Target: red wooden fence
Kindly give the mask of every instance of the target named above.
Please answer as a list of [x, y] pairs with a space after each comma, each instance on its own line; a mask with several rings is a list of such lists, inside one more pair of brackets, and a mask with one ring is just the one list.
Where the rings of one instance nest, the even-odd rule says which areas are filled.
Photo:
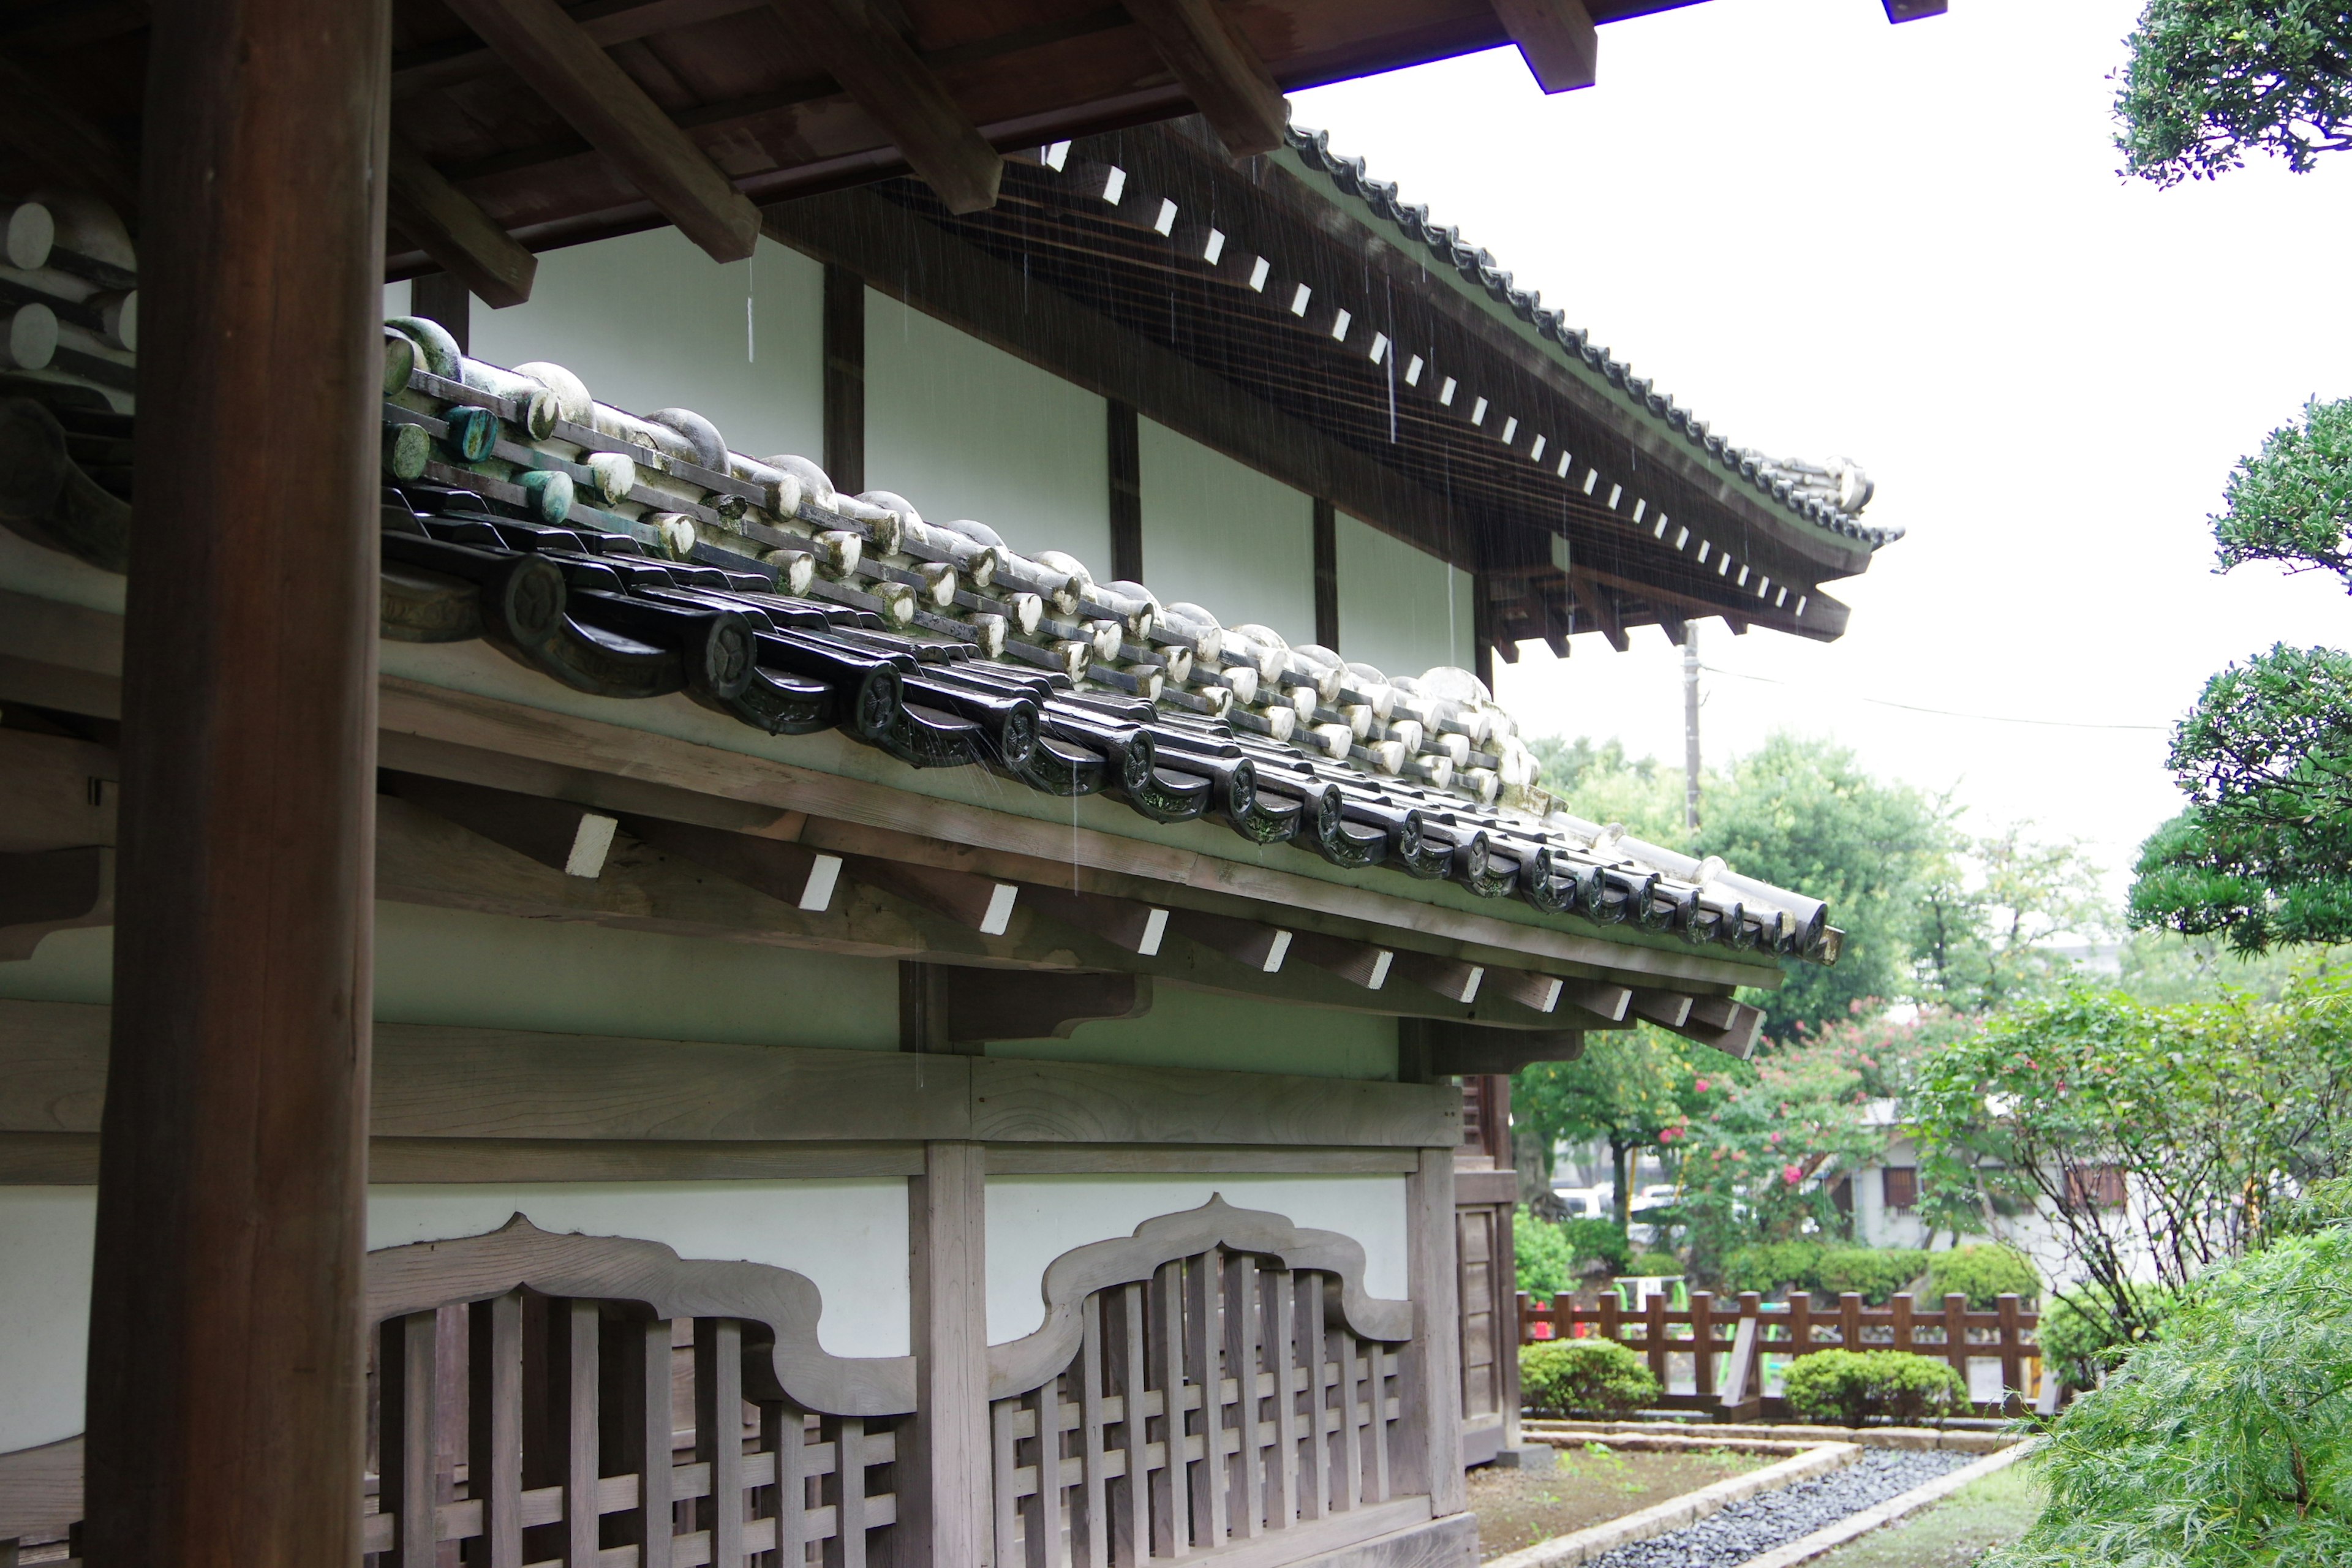
[[1580, 1308], [1565, 1294], [1546, 1304], [1518, 1293], [1518, 1341], [1523, 1345], [1557, 1338], [1601, 1336], [1643, 1352], [1663, 1390], [1668, 1386], [1669, 1356], [1689, 1356], [1693, 1364], [1693, 1391], [1662, 1397], [1663, 1407], [1706, 1409], [1727, 1417], [1758, 1414], [1782, 1403], [1763, 1394], [1762, 1359], [1765, 1355], [1800, 1356], [1825, 1350], [1897, 1350], [1945, 1360], [1965, 1381], [1970, 1359], [1998, 1359], [2006, 1397], [1979, 1408], [2015, 1411], [2034, 1381], [2041, 1384], [2040, 1406], [2049, 1407], [2055, 1380], [2041, 1376], [2037, 1313], [2023, 1310], [2019, 1296], [2003, 1294], [1993, 1311], [1970, 1311], [1965, 1295], [1948, 1294], [1939, 1311], [1921, 1312], [1911, 1295], [1895, 1295], [1884, 1309], [1865, 1307], [1859, 1293], [1845, 1293], [1832, 1310], [1816, 1310], [1808, 1296], [1769, 1307], [1755, 1291], [1740, 1293], [1735, 1307], [1704, 1291], [1692, 1291], [1688, 1310], [1672, 1310], [1663, 1295], [1651, 1295], [1633, 1311], [1623, 1309], [1613, 1292], [1604, 1292], [1597, 1308]]

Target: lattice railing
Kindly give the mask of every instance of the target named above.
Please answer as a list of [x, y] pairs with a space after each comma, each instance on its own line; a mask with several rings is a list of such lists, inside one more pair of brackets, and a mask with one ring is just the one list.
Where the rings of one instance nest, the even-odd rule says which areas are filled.
[[[1034, 1341], [1076, 1340], [1059, 1368], [1032, 1386], [1010, 1392], [995, 1378], [991, 1410], [995, 1563], [1102, 1568], [1195, 1555], [1390, 1500], [1394, 1432], [1402, 1413], [1397, 1344], [1410, 1329], [1405, 1303], [1368, 1300], [1360, 1290], [1360, 1251], [1330, 1233], [1295, 1231], [1286, 1221], [1218, 1205], [1226, 1233], [1252, 1228], [1242, 1221], [1274, 1221], [1292, 1238], [1314, 1238], [1288, 1252], [1336, 1242], [1353, 1254], [1354, 1269], [1296, 1267], [1304, 1258], [1251, 1251], [1249, 1243], [1276, 1238], [1204, 1233], [1211, 1245], [1165, 1261], [1152, 1255], [1202, 1210], [1148, 1223], [1134, 1238], [1066, 1253], [1048, 1274], [1048, 1299], [1058, 1309]], [[1068, 1299], [1053, 1289], [1088, 1270], [1064, 1266], [1090, 1253], [1112, 1273], [1135, 1273]]]
[[[381, 1317], [370, 1373], [374, 1486], [363, 1523], [363, 1550], [373, 1568], [511, 1568], [561, 1563], [571, 1568], [794, 1568], [813, 1563], [862, 1568], [871, 1550], [884, 1555], [898, 1504], [888, 1479], [898, 1452], [902, 1363], [843, 1362], [814, 1349], [815, 1291], [796, 1275], [756, 1265], [685, 1263], [655, 1244], [545, 1235], [520, 1221], [497, 1234], [371, 1257], [371, 1301]], [[483, 1285], [513, 1284], [485, 1298]]]

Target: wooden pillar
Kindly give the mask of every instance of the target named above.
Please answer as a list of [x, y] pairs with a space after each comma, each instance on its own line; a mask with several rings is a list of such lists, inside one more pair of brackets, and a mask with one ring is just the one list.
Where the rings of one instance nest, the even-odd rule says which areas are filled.
[[965, 1141], [926, 1144], [925, 1174], [910, 1182], [910, 1273], [913, 1348], [917, 1363], [918, 1408], [912, 1426], [911, 1463], [901, 1467], [908, 1480], [899, 1488], [902, 1525], [910, 1536], [899, 1563], [927, 1568], [971, 1568], [986, 1561], [991, 1548], [984, 1220], [984, 1145]]
[[1458, 1329], [1459, 1312], [1454, 1150], [1423, 1149], [1416, 1170], [1407, 1177], [1407, 1285], [1413, 1310], [1413, 1336], [1401, 1363], [1402, 1452], [1397, 1458], [1400, 1492], [1426, 1492], [1438, 1517], [1459, 1512], [1465, 1507], [1462, 1449], [1463, 1392]]
[[830, 263], [824, 268], [822, 305], [823, 367], [822, 410], [824, 469], [837, 491], [854, 496], [868, 489], [865, 473], [866, 426], [866, 317], [865, 285], [861, 277], [848, 268]]
[[98, 1568], [357, 1562], [362, 1459], [362, 1267], [370, 1035], [382, 266], [389, 0], [173, 0], [156, 5], [145, 112], [138, 479], [127, 599], [113, 1028], [100, 1177], [88, 1387], [87, 1561]]
[[1144, 582], [1139, 416], [1133, 406], [1112, 398], [1107, 401], [1107, 443], [1111, 579], [1119, 581]]
[[436, 321], [450, 332], [461, 353], [470, 353], [470, 293], [465, 282], [446, 271], [423, 274], [411, 280], [410, 314]]
[[1473, 673], [1492, 691], [1494, 688], [1494, 643], [1496, 629], [1491, 606], [1489, 580], [1484, 573], [1472, 573], [1474, 658]]
[[1313, 588], [1316, 642], [1337, 652], [1339, 647], [1339, 605], [1336, 539], [1336, 511], [1332, 502], [1318, 498], [1313, 504]]

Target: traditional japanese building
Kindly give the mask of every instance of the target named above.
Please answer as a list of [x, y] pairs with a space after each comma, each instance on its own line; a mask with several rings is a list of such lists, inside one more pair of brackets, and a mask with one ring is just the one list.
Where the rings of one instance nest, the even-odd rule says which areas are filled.
[[[1461, 1471], [1511, 1443], [1507, 1072], [1643, 1020], [1744, 1055], [1785, 964], [1835, 962], [1842, 936], [1821, 901], [1563, 813], [1490, 687], [1494, 655], [1701, 617], [1831, 638], [1845, 612], [1823, 588], [1885, 542], [1851, 465], [1778, 463], [1731, 445], [1314, 134], [1236, 163], [1214, 113], [1008, 153], [983, 205], [942, 174], [794, 195], [889, 169], [856, 146], [737, 184], [768, 205], [728, 266], [694, 226], [646, 226], [696, 203], [633, 164], [573, 155], [475, 168], [459, 197], [542, 251], [502, 287], [441, 191], [455, 118], [415, 117], [394, 149], [395, 220], [384, 328], [341, 352], [371, 363], [369, 595], [341, 626], [375, 663], [346, 747], [312, 751], [303, 647], [329, 581], [310, 554], [299, 377], [237, 414], [168, 394], [140, 356], [131, 230], [98, 195], [27, 195], [6, 216], [10, 368], [0, 385], [0, 1551], [59, 1560], [110, 1528], [98, 1499], [159, 1496], [123, 1431], [141, 1295], [108, 1259], [142, 1256], [234, 1331], [274, 1312], [278, 1337], [174, 1341], [190, 1380], [235, 1396], [323, 1329], [293, 1298], [333, 1281], [289, 1265], [322, 1166], [285, 1152], [344, 1102], [278, 1092], [320, 1062], [265, 1047], [300, 986], [266, 966], [237, 984], [253, 1034], [175, 1058], [127, 999], [168, 969], [199, 1013], [254, 942], [283, 942], [309, 885], [282, 865], [188, 929], [140, 937], [135, 878], [177, 830], [205, 865], [270, 861], [308, 829], [250, 801], [320, 802], [352, 746], [368, 760], [359, 1098], [365, 1253], [349, 1256], [368, 1348], [356, 1552], [385, 1563], [1456, 1563], [1475, 1561]], [[142, 762], [142, 681], [238, 660], [279, 672]], [[412, 38], [396, 99], [510, 83], [481, 48]], [[172, 1152], [172, 1101], [244, 1113], [230, 1166]], [[140, 810], [142, 781], [223, 767], [215, 805], [176, 824]], [[199, 470], [156, 466], [155, 428], [193, 418], [221, 433]], [[246, 744], [274, 701], [299, 744], [278, 756]], [[553, 46], [509, 36], [466, 8], [505, 60]], [[248, 531], [219, 499], [245, 484], [271, 525]], [[1068, 23], [1087, 50], [1135, 39]]]

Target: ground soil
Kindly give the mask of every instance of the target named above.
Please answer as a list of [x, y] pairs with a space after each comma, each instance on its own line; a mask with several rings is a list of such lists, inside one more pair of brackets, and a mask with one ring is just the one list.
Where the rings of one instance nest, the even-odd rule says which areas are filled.
[[1717, 1450], [1616, 1453], [1595, 1444], [1559, 1450], [1559, 1468], [1549, 1472], [1483, 1467], [1468, 1473], [1468, 1505], [1478, 1520], [1483, 1561], [1647, 1508], [1721, 1479], [1779, 1461], [1786, 1456], [1759, 1456]]
[[2032, 1521], [2042, 1503], [2041, 1492], [2027, 1465], [2019, 1464], [1984, 1478], [1922, 1513], [1862, 1539], [1819, 1560], [1813, 1568], [1971, 1568], [1992, 1547], [2016, 1540]]

